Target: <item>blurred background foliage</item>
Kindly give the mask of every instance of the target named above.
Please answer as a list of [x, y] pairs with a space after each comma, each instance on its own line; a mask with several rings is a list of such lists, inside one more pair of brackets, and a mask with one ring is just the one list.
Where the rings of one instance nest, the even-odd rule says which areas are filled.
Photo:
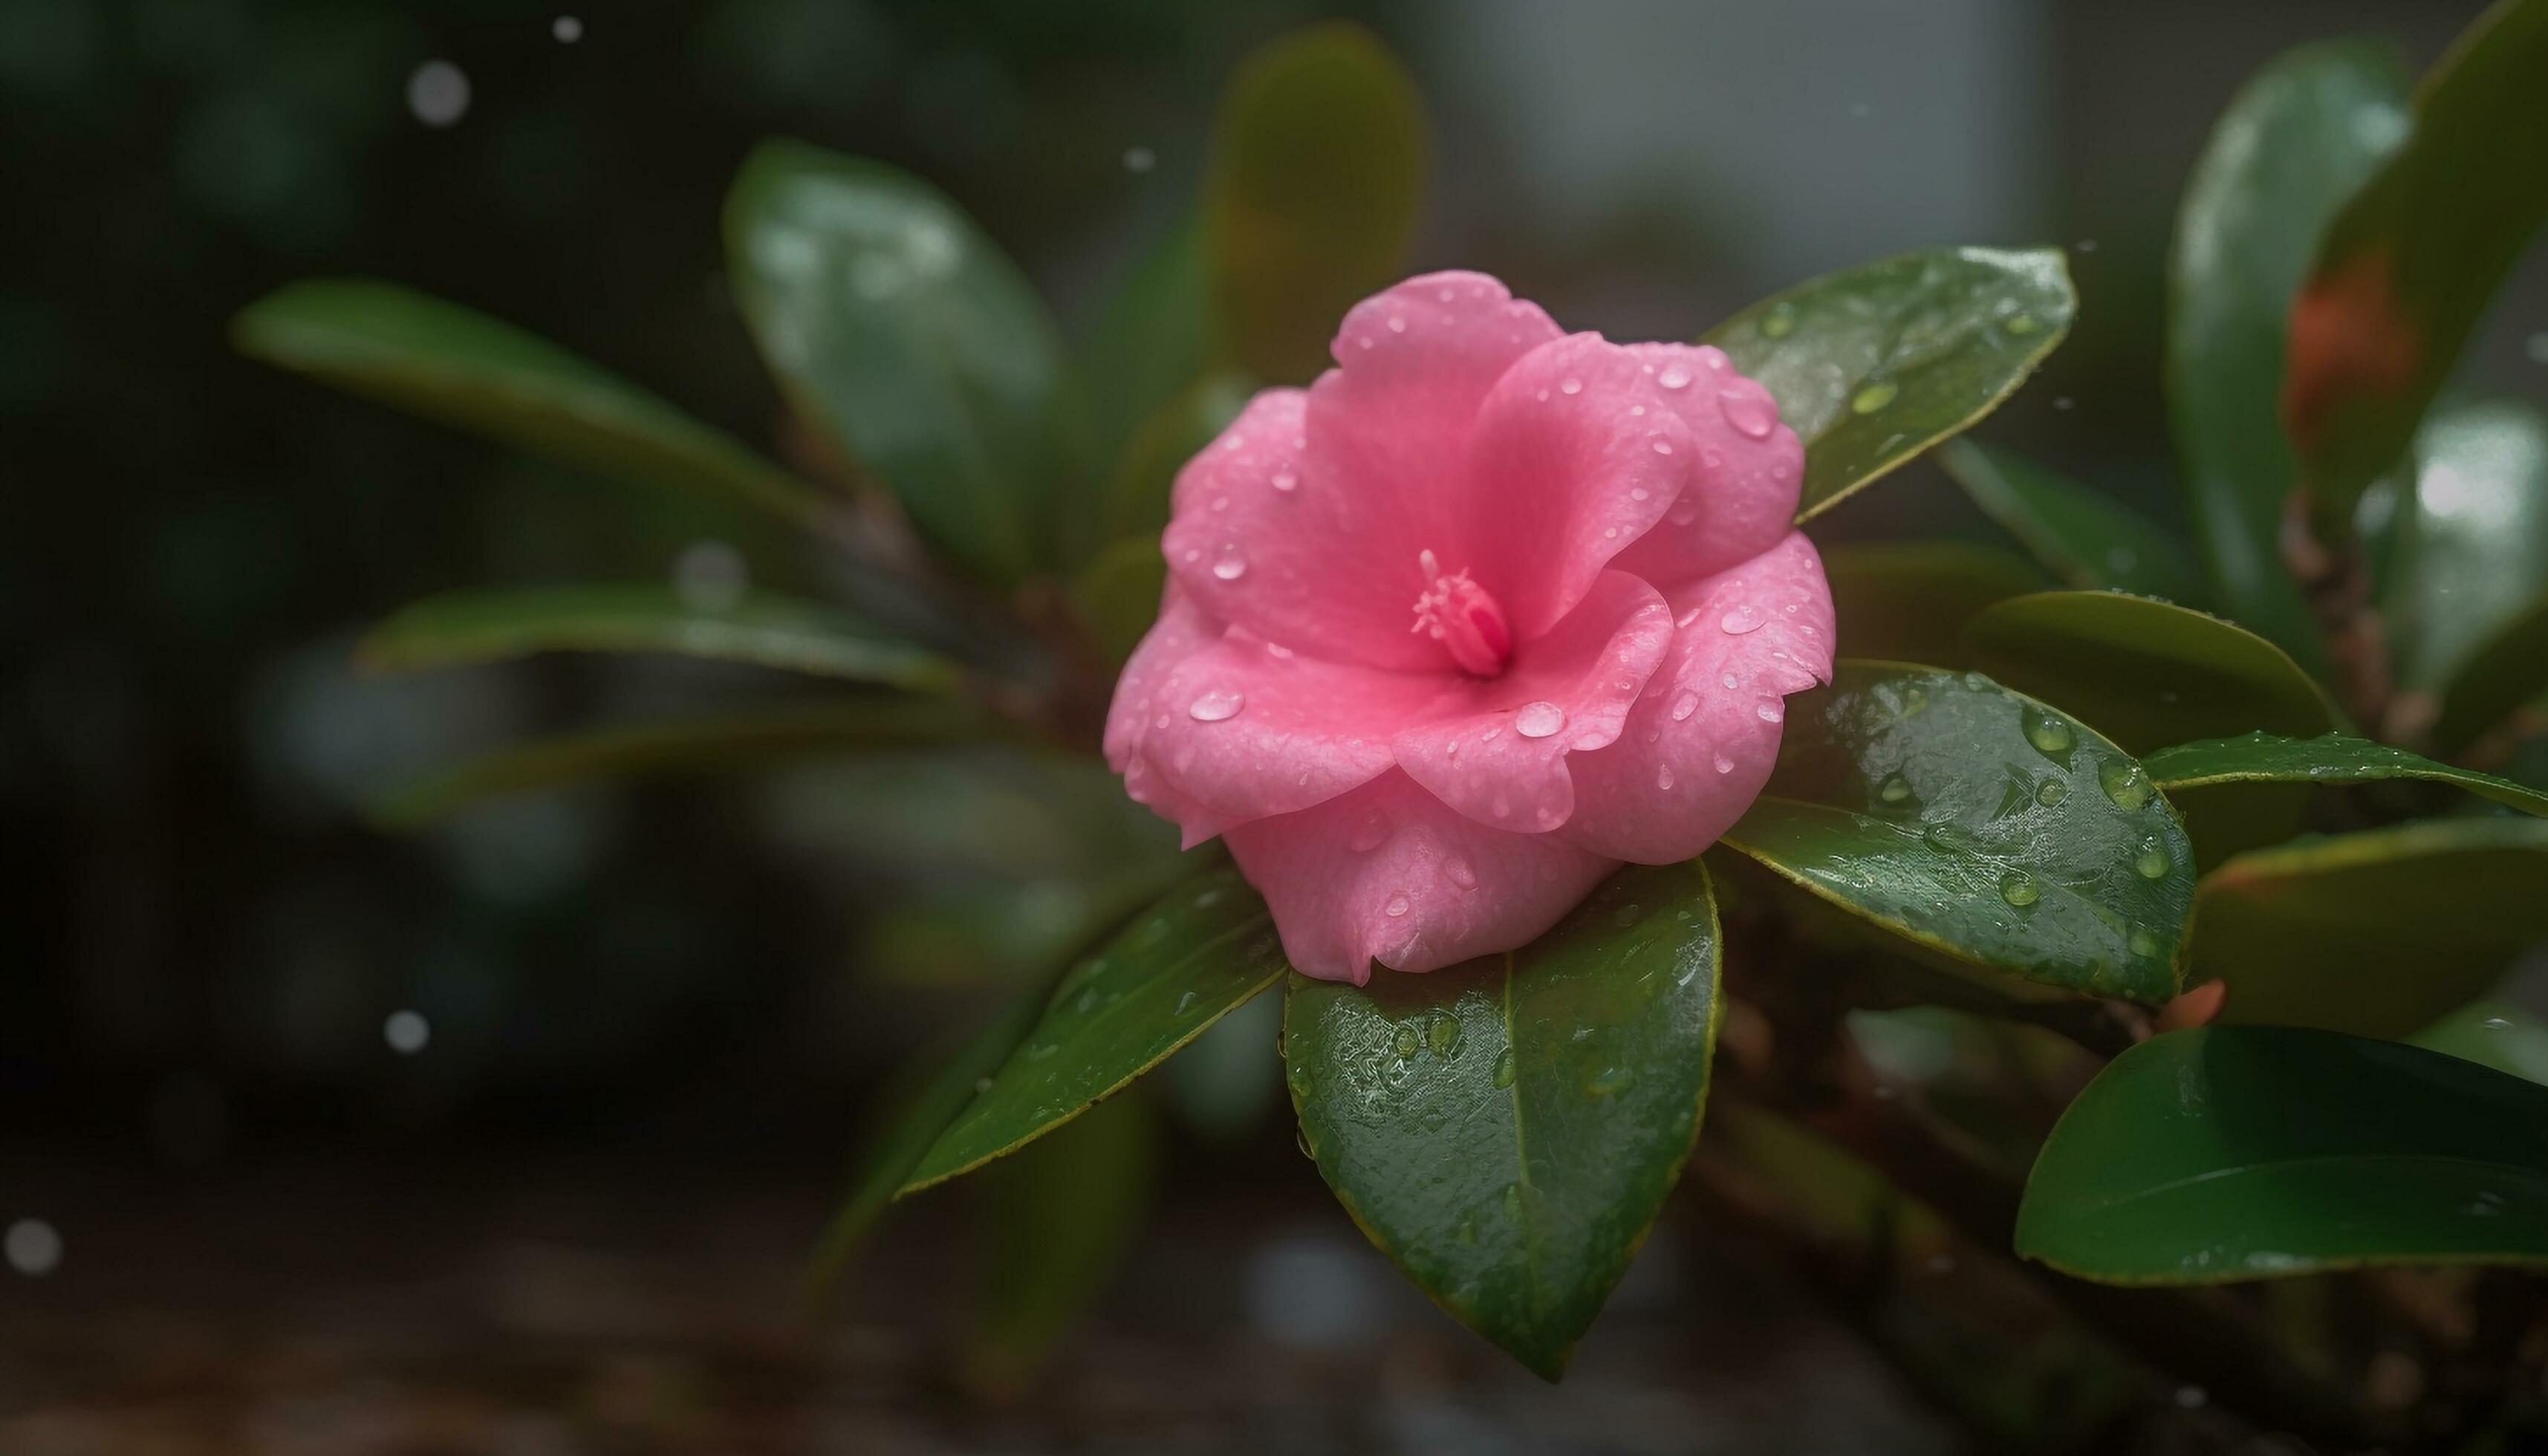
[[[1774, 287], [1899, 249], [1961, 242], [2068, 244], [2083, 306], [2070, 340], [1990, 432], [2180, 529], [2160, 388], [2163, 260], [2186, 172], [2229, 96], [2270, 54], [2322, 34], [2377, 32], [2420, 70], [2475, 8], [2411, 1], [1813, 0], [1784, 5], [1102, 0], [740, 0], [576, 12], [500, 0], [0, 0], [0, 812], [7, 816], [9, 974], [0, 977], [0, 1109], [16, 1199], [41, 1205], [43, 1158], [137, 1171], [142, 1185], [268, 1158], [426, 1148], [458, 1158], [565, 1148], [646, 1170], [782, 1166], [826, 1187], [878, 1084], [961, 1003], [1040, 967], [1103, 908], [1112, 872], [1157, 852], [1161, 831], [1105, 776], [991, 747], [493, 801], [409, 838], [378, 833], [361, 807], [397, 777], [541, 732], [772, 694], [771, 676], [744, 667], [607, 657], [381, 680], [356, 671], [354, 635], [392, 606], [461, 585], [660, 579], [688, 593], [821, 586], [782, 544], [679, 496], [624, 493], [237, 359], [225, 336], [230, 314], [285, 280], [317, 272], [390, 276], [559, 339], [781, 458], [801, 458], [722, 276], [718, 203], [751, 146], [778, 135], [896, 163], [937, 183], [1016, 258], [1079, 339], [1122, 273], [1176, 226], [1196, 190], [1216, 95], [1248, 48], [1307, 20], [1342, 14], [1373, 27], [1416, 73], [1434, 139], [1415, 263], [1492, 270], [1567, 323], [1626, 337], [1686, 337]], [[1280, 1183], [1307, 1208], [1324, 1197], [1258, 1107], [1273, 1087], [1180, 1058], [1188, 1161], [1215, 1127], [1254, 1133], [1200, 1159], [1224, 1181]], [[2548, 266], [2533, 252], [2468, 356], [2478, 390], [2538, 398], [2548, 377]], [[1987, 520], [1928, 463], [1830, 522], [1831, 538], [1995, 534]], [[427, 1054], [394, 1053], [382, 1028], [401, 1009], [431, 1027]], [[1271, 1038], [1270, 1023], [1240, 1016], [1214, 1036]]]

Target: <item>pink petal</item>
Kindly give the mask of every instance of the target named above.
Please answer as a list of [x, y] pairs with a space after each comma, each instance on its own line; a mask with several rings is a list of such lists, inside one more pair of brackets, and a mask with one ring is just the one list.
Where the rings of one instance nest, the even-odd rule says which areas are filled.
[[1586, 895], [1616, 864], [1548, 836], [1499, 832], [1455, 813], [1403, 774], [1393, 773], [1309, 810], [1234, 826], [1227, 834], [1232, 855], [1250, 882], [1266, 898], [1291, 963], [1311, 977], [1364, 983], [1374, 959], [1400, 971], [1423, 971], [1517, 948], [1543, 933]]
[[1720, 572], [1771, 549], [1788, 533], [1797, 504], [1803, 466], [1803, 449], [1790, 427], [1774, 421], [1774, 408], [1765, 388], [1732, 370], [1721, 350], [1708, 346], [1649, 343], [1625, 346], [1645, 364], [1651, 364], [1698, 450], [1699, 474], [1656, 526], [1610, 563], [1665, 588]]
[[1459, 679], [1428, 719], [1407, 720], [1391, 744], [1398, 764], [1410, 776], [1455, 810], [1487, 826], [1544, 832], [1566, 823], [1577, 805], [1567, 756], [1604, 747], [1618, 737], [1640, 690], [1664, 659], [1674, 639], [1673, 615], [1663, 595], [1644, 582], [1621, 573], [1603, 573], [1575, 611], [1542, 636], [1522, 642], [1507, 672], [1495, 679]]
[[1368, 666], [1405, 671], [1447, 671], [1441, 645], [1410, 632], [1415, 599], [1431, 584], [1417, 560], [1429, 548], [1448, 558], [1466, 537], [1465, 446], [1482, 402], [1499, 377], [1529, 349], [1561, 336], [1546, 315], [1482, 274], [1444, 273], [1410, 279], [1357, 306], [1346, 318], [1334, 345], [1339, 364], [1307, 391], [1267, 391], [1180, 475], [1164, 543], [1170, 568], [1209, 610], [1266, 640]]
[[1667, 660], [1653, 675], [1614, 745], [1571, 758], [1576, 809], [1560, 836], [1597, 855], [1661, 864], [1690, 859], [1711, 844], [1753, 803], [1774, 765], [1782, 730], [1784, 696], [1830, 679], [1834, 637], [1832, 603], [1818, 556], [1802, 532], [1793, 532], [1761, 556], [1710, 578], [1674, 588], [1669, 595], [1678, 625]]
[[1678, 402], [1642, 349], [1609, 343], [1596, 334], [1583, 332], [1538, 348], [1507, 371], [1485, 402], [1467, 445], [1469, 481], [1460, 536], [1465, 553], [1442, 552], [1445, 567], [1471, 569], [1478, 583], [1498, 597], [1518, 637], [1539, 634], [1572, 609], [1608, 563], [1661, 523], [1677, 500], [1712, 483], [1702, 468], [1701, 434], [1684, 421]]
[[1220, 833], [1228, 821], [1170, 786], [1151, 772], [1141, 749], [1157, 723], [1160, 683], [1187, 659], [1219, 642], [1227, 628], [1198, 606], [1171, 576], [1164, 589], [1159, 616], [1135, 650], [1119, 677], [1104, 732], [1103, 747], [1109, 766], [1124, 776], [1129, 797], [1181, 826], [1188, 849]]
[[1405, 674], [1325, 662], [1263, 642], [1237, 628], [1145, 682], [1153, 706], [1138, 754], [1156, 782], [1227, 823], [1295, 812], [1359, 786], [1392, 768], [1391, 737], [1404, 724], [1427, 717], [1433, 703], [1459, 691], [1460, 680], [1449, 674]]

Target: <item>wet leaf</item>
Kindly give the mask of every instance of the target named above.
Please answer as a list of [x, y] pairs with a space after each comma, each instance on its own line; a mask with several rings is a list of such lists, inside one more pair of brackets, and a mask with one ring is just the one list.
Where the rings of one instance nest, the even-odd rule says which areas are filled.
[[[2527, 405], [2502, 401], [2438, 409], [2417, 434], [2410, 491], [2396, 503], [2381, 605], [2402, 690], [2437, 690], [2447, 684], [2484, 693], [2490, 682], [2461, 676], [2478, 651], [2527, 610], [2548, 604], [2548, 421]], [[2528, 681], [2501, 692], [2507, 709], [2548, 684], [2548, 659]]]
[[1701, 340], [1725, 349], [1738, 370], [1767, 386], [1807, 450], [1798, 521], [1808, 520], [1934, 444], [1974, 424], [2017, 389], [2067, 332], [2077, 302], [2059, 249], [2012, 251], [1966, 247], [1906, 254], [1819, 277], [1755, 304], [1708, 331]]
[[809, 487], [724, 434], [599, 367], [534, 334], [468, 309], [395, 284], [361, 279], [322, 279], [291, 284], [242, 311], [232, 322], [232, 342], [246, 354], [374, 400], [609, 477], [690, 492], [755, 507], [799, 525], [816, 526], [828, 512], [826, 502]]
[[797, 413], [891, 490], [922, 535], [980, 579], [1009, 586], [1048, 559], [1052, 493], [1077, 469], [1080, 441], [1069, 426], [1061, 345], [1042, 302], [1014, 264], [955, 205], [923, 181], [876, 161], [844, 156], [793, 141], [771, 141], [753, 151], [726, 198], [727, 264], [738, 302], [770, 368]]
[[2321, 533], [2338, 533], [2348, 524], [2361, 491], [2401, 457], [2502, 281], [2548, 216], [2548, 0], [2500, 0], [2473, 25], [2418, 86], [2410, 133], [2326, 227], [2288, 324], [2289, 369], [2281, 400], [2283, 423], [2301, 457]]
[[2173, 746], [2145, 756], [2141, 763], [2153, 782], [2184, 806], [2184, 791], [2234, 783], [2349, 784], [2398, 779], [2417, 779], [2448, 783], [2531, 814], [2548, 814], [2548, 794], [2513, 781], [2439, 763], [2390, 746], [2339, 734], [2304, 739], [2255, 732], [2235, 738], [2207, 740]]
[[2299, 1026], [2380, 1037], [2404, 1038], [2492, 988], [2519, 954], [2548, 936], [2548, 820], [2488, 817], [2419, 821], [2336, 836], [2309, 838], [2236, 856], [2203, 879], [2198, 889], [2191, 956], [2192, 979], [2227, 982], [2222, 1022]]
[[2171, 535], [2138, 512], [2022, 455], [1965, 437], [1948, 442], [1938, 450], [1937, 461], [1978, 506], [2065, 584], [2074, 588], [2119, 590], [2191, 603], [2199, 600], [2203, 591], [2196, 566]]
[[997, 1397], [1016, 1394], [1028, 1384], [1113, 1282], [1153, 1205], [1164, 1137], [1156, 1112], [1147, 1096], [1130, 1095], [1113, 1098], [990, 1170], [982, 1230], [983, 1254], [974, 1320], [963, 1354], [963, 1382], [976, 1393]]
[[905, 1196], [981, 1166], [1034, 1140], [1122, 1089], [1239, 1005], [1273, 985], [1288, 968], [1264, 904], [1232, 868], [1224, 864], [1183, 882], [1076, 967], [1055, 989], [1041, 1021], [913, 1170], [900, 1191]]
[[1722, 842], [1815, 895], [1953, 963], [1989, 968], [2064, 990], [2159, 1002], [2176, 993], [2179, 949], [2193, 890], [2192, 849], [2172, 810], [2133, 759], [2082, 723], [1979, 677], [1898, 665], [1847, 662], [1830, 687], [1792, 698], [1779, 764], [1766, 792]]
[[2225, 610], [2317, 671], [2321, 643], [2278, 549], [2280, 521], [2299, 469], [2279, 424], [2278, 400], [2283, 381], [2286, 317], [2325, 224], [2405, 136], [2407, 76], [2386, 49], [2357, 41], [2305, 46], [2276, 58], [2245, 85], [2218, 123], [2183, 195], [2170, 259], [2165, 381], [2195, 537]]
[[1694, 864], [1621, 869], [1541, 940], [1517, 952], [1414, 976], [1380, 970], [1367, 988], [1293, 977], [1286, 1001], [1287, 1073], [1306, 1145], [1340, 1202], [1373, 1241], [1444, 1309], [1545, 1378], [1555, 1380], [1634, 1254], [1690, 1152], [1708, 1085], [1720, 962], [1717, 921], [1705, 871]]
[[2206, 1284], [2387, 1264], [2548, 1262], [2548, 1089], [2432, 1051], [2314, 1031], [2215, 1026], [2154, 1037], [2120, 1055], [2073, 1101], [2044, 1146], [2019, 1209], [2016, 1251], [2077, 1277], [2118, 1284]]
[[2276, 646], [2229, 621], [2183, 606], [2117, 592], [2051, 592], [2005, 600], [1974, 616], [1964, 632], [1980, 667], [2002, 682], [2079, 715], [2132, 753], [2147, 753], [2165, 745], [2260, 730], [2292, 736], [2314, 736], [2341, 727], [2340, 715], [2319, 685]]
[[494, 662], [558, 651], [652, 652], [739, 661], [803, 673], [916, 689], [947, 689], [956, 685], [960, 674], [953, 664], [911, 644], [893, 639], [864, 620], [816, 602], [753, 592], [716, 610], [689, 605], [670, 587], [613, 585], [465, 591], [432, 597], [404, 608], [368, 633], [357, 648], [360, 662], [374, 670], [403, 671]]

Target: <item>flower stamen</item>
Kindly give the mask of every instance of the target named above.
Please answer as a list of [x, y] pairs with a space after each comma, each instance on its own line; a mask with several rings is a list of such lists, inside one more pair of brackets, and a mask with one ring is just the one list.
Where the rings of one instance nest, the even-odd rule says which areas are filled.
[[1425, 633], [1441, 644], [1461, 670], [1477, 677], [1497, 677], [1510, 661], [1513, 645], [1509, 624], [1492, 594], [1470, 579], [1466, 569], [1445, 575], [1434, 552], [1428, 549], [1419, 554], [1419, 568], [1429, 584], [1412, 604], [1416, 619], [1410, 630]]

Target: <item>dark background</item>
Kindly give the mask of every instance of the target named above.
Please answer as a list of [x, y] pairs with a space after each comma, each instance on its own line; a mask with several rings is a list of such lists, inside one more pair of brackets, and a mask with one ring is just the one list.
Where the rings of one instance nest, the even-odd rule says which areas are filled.
[[[906, 1220], [832, 1319], [803, 1320], [792, 1283], [880, 1080], [920, 1043], [1046, 952], [1085, 883], [1074, 835], [1143, 836], [1104, 782], [1065, 781], [992, 754], [509, 799], [411, 838], [376, 833], [358, 808], [402, 774], [529, 734], [783, 691], [753, 673], [569, 660], [399, 680], [354, 674], [346, 649], [362, 624], [422, 593], [472, 584], [658, 577], [743, 558], [758, 581], [805, 581], [810, 567], [708, 510], [569, 475], [269, 371], [228, 351], [228, 316], [278, 283], [316, 273], [389, 276], [525, 323], [757, 442], [778, 439], [778, 407], [722, 287], [717, 219], [723, 186], [752, 142], [777, 133], [893, 160], [936, 180], [1011, 249], [1074, 327], [1191, 196], [1218, 83], [1248, 46], [1309, 18], [1347, 13], [1388, 38], [1418, 75], [1435, 123], [1434, 184], [1415, 263], [1491, 269], [1574, 327], [1684, 337], [1762, 293], [1829, 267], [1938, 242], [2070, 242], [2084, 305], [2073, 339], [1989, 428], [2176, 520], [2157, 375], [2163, 256], [2178, 189], [2213, 118], [2254, 66], [2297, 40], [2369, 29], [2421, 67], [2475, 4], [1806, 0], [1806, 4], [1031, 3], [402, 4], [353, 0], [0, 0], [0, 1223], [41, 1218], [63, 1241], [49, 1273], [0, 1272], [0, 1451], [1225, 1448], [1234, 1429], [1269, 1448], [1952, 1448], [1955, 1437], [1834, 1328], [1697, 1226], [1666, 1228], [1562, 1392], [1545, 1391], [1403, 1290], [1331, 1206], [1271, 1109], [1270, 1025], [1254, 1017], [1187, 1071], [1161, 1222], [1060, 1379], [1004, 1408], [961, 1400], [936, 1357], [962, 1308], [963, 1233], [950, 1219]], [[2478, 388], [2542, 396], [2548, 282], [2536, 260], [2509, 288], [2470, 371]], [[1841, 533], [1985, 530], [1925, 469], [1845, 513]], [[431, 127], [410, 108], [410, 77], [436, 58], [467, 75], [466, 113]], [[404, 1009], [431, 1027], [421, 1051], [393, 1050], [384, 1020]]]

